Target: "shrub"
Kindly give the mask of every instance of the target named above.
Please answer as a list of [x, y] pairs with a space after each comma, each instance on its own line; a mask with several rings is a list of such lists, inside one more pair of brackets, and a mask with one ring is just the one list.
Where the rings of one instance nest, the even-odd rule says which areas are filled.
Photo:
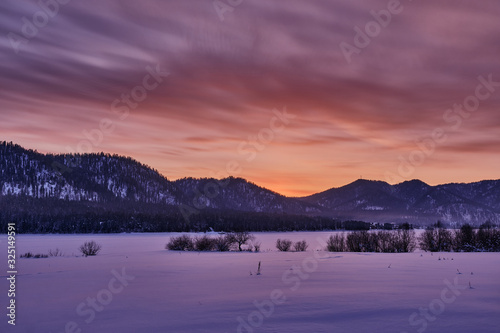
[[62, 251], [57, 248], [54, 250], [49, 250], [48, 252], [48, 256], [52, 257], [63, 256], [63, 255]]
[[233, 243], [238, 244], [238, 250], [242, 252], [242, 248], [241, 246], [245, 244], [249, 241], [255, 239], [255, 237], [248, 232], [235, 232], [237, 233], [232, 233], [227, 235], [228, 239], [233, 245]]
[[214, 239], [214, 249], [217, 251], [224, 252], [229, 251], [233, 243], [229, 236], [227, 235], [223, 236], [218, 236], [218, 237]]
[[261, 244], [262, 243], [255, 243], [253, 244], [254, 248], [254, 252], [260, 252]]
[[305, 240], [294, 243], [294, 247], [295, 251], [300, 252], [306, 251], [306, 250], [308, 247], [308, 245]]
[[346, 249], [345, 239], [345, 235], [343, 234], [337, 233], [335, 234], [330, 236], [328, 240], [327, 241], [327, 251], [332, 252], [344, 252]]
[[281, 240], [282, 239], [277, 239], [276, 246], [279, 251], [286, 252], [290, 250], [292, 243], [292, 241], [287, 239]]
[[23, 254], [22, 253], [20, 257], [23, 258], [48, 258], [48, 255], [46, 254], [34, 254], [31, 252], [27, 252]]
[[168, 243], [167, 243], [166, 247], [168, 250], [181, 251], [190, 251], [194, 249], [194, 245], [193, 241], [190, 237], [186, 235], [181, 235], [183, 236], [176, 237], [172, 237]]
[[81, 245], [79, 249], [81, 253], [87, 257], [88, 256], [93, 256], [97, 255], [100, 251], [102, 247], [101, 245], [92, 240], [93, 241], [86, 242], [82, 245]]
[[197, 251], [211, 251], [215, 249], [215, 240], [205, 235], [205, 236], [200, 237], [194, 239], [194, 249]]

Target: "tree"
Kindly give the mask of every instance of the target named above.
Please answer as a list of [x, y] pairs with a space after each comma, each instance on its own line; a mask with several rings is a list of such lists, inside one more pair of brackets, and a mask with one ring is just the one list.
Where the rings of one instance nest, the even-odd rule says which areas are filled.
[[434, 229], [430, 228], [427, 228], [420, 237], [419, 239], [420, 243], [420, 248], [425, 251], [429, 251], [433, 252], [437, 251], [436, 240], [435, 242], [434, 233]]
[[396, 236], [397, 240], [397, 245], [398, 245], [396, 249], [397, 252], [413, 252], [416, 246], [416, 239], [414, 230], [407, 228], [409, 229], [401, 229], [397, 230]]
[[396, 252], [396, 247], [395, 249], [393, 238], [394, 240], [393, 233], [395, 232], [383, 231], [378, 231], [376, 234], [377, 240], [378, 252], [387, 253], [392, 253]]
[[239, 244], [238, 245], [238, 250], [242, 252], [242, 250], [241, 246], [245, 244], [249, 241], [255, 239], [255, 237], [248, 232], [235, 232], [237, 233], [232, 233], [228, 235], [228, 239], [233, 243]]
[[[443, 227], [440, 227], [436, 229], [432, 228], [428, 228], [419, 238], [420, 244], [421, 249], [425, 251], [435, 252], [442, 251], [450, 251], [452, 247], [453, 243], [453, 238], [451, 232]], [[438, 225], [442, 226], [438, 220]]]
[[471, 225], [465, 224], [455, 233], [454, 250], [456, 251], [471, 252], [476, 249], [476, 235]]
[[348, 234], [346, 238], [346, 247], [349, 252], [375, 252], [377, 247], [377, 242], [376, 235], [372, 234], [367, 231], [363, 230], [364, 231], [355, 231]]
[[328, 240], [327, 241], [327, 251], [332, 252], [344, 252], [346, 249], [345, 237], [343, 233], [337, 233], [335, 234], [330, 236]]

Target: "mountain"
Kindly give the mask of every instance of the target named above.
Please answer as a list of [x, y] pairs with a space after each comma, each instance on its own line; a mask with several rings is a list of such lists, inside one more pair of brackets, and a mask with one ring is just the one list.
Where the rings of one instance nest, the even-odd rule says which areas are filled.
[[156, 171], [130, 158], [107, 154], [84, 154], [44, 155], [32, 150], [27, 150], [15, 144], [3, 142], [0, 146], [0, 195], [24, 195], [36, 198], [53, 198], [72, 201], [84, 201], [107, 202], [126, 199], [148, 203], [156, 203], [175, 204], [179, 194], [173, 184]]
[[298, 214], [309, 213], [319, 213], [320, 209], [316, 206], [293, 198], [289, 198], [239, 178], [230, 177], [223, 180], [186, 178], [172, 182], [154, 170], [130, 158], [107, 154], [81, 154], [45, 155], [32, 150], [27, 150], [15, 144], [3, 142], [0, 146], [0, 195], [27, 196], [40, 199], [50, 198], [68, 201], [87, 201], [104, 203], [121, 202], [138, 202], [171, 205], [181, 204], [198, 209], [216, 209], [257, 212]]
[[210, 208], [217, 209], [258, 212], [275, 213], [300, 214], [321, 214], [321, 208], [317, 205], [313, 203], [309, 203], [295, 198], [289, 198], [240, 178], [229, 177], [225, 179], [219, 180], [208, 178], [197, 179], [193, 178], [184, 178], [173, 182], [183, 194], [183, 202], [198, 209]]
[[394, 185], [380, 181], [358, 180], [352, 183], [342, 187], [330, 189], [301, 199], [309, 203], [318, 205], [331, 216], [347, 219], [357, 219], [374, 222], [393, 222], [398, 223], [409, 222], [422, 225], [434, 223], [438, 220], [453, 225], [467, 223], [478, 225], [488, 220], [495, 223], [500, 223], [500, 180], [487, 180], [475, 183], [465, 184], [450, 184], [431, 186], [419, 180], [413, 180]]
[[[30, 212], [31, 216], [36, 216], [37, 212], [43, 212], [49, 221], [55, 213], [62, 218], [73, 212], [80, 214], [101, 214], [92, 220], [102, 219], [102, 214], [156, 214], [163, 223], [187, 226], [193, 217], [199, 225], [207, 225], [209, 219], [220, 221], [231, 215], [236, 222], [246, 218], [240, 213], [255, 213], [254, 219], [272, 215], [274, 220], [279, 216], [321, 216], [329, 218], [383, 223], [388, 222], [397, 223], [408, 222], [420, 225], [432, 224], [439, 220], [451, 224], [469, 223], [479, 225], [488, 220], [494, 223], [500, 223], [500, 180], [489, 180], [468, 184], [448, 184], [431, 186], [419, 180], [413, 180], [394, 185], [385, 182], [360, 179], [350, 184], [301, 198], [287, 197], [252, 183], [244, 179], [231, 177], [219, 180], [208, 178], [187, 178], [171, 181], [155, 170], [128, 157], [108, 154], [42, 154], [12, 143], [0, 142], [0, 208], [17, 216], [19, 212]], [[129, 223], [135, 223], [131, 215]], [[304, 220], [303, 225], [311, 223]]]

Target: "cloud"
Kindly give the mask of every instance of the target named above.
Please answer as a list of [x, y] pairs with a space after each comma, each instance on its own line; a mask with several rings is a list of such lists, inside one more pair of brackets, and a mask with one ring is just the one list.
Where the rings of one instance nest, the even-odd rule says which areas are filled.
[[[114, 121], [115, 130], [92, 150], [124, 153], [145, 161], [172, 178], [190, 170], [185, 176], [208, 176], [207, 170], [223, 169], [226, 161], [242, 159], [237, 146], [269, 125], [273, 110], [285, 106], [298, 117], [265, 148], [253, 162], [245, 166], [243, 176], [258, 178], [263, 185], [272, 184], [271, 177], [285, 168], [291, 185], [309, 171], [313, 185], [310, 190], [323, 190], [320, 178], [331, 177], [331, 185], [341, 185], [363, 174], [382, 180], [385, 171], [397, 168], [399, 154], [408, 152], [415, 140], [446, 124], [443, 120], [444, 111], [474, 92], [478, 76], [491, 74], [500, 82], [500, 36], [499, 7], [496, 0], [474, 1], [402, 2], [404, 9], [348, 64], [339, 46], [341, 42], [353, 43], [355, 25], [362, 28], [373, 18], [369, 12], [386, 9], [387, 1], [332, 2], [324, 0], [283, 2], [258, 0], [243, 2], [221, 22], [210, 1], [99, 1], [71, 2], [60, 6], [59, 11], [15, 52], [8, 37], [10, 32], [22, 37], [23, 17], [29, 20], [42, 8], [34, 1], [4, 0], [0, 5], [0, 102], [0, 129], [3, 138], [43, 151], [65, 152], [68, 145], [75, 147], [85, 138], [82, 132], [97, 128], [104, 117]], [[496, 148], [488, 144], [478, 152], [466, 144], [482, 132], [494, 133], [500, 126], [496, 111], [500, 102], [500, 94], [497, 90], [465, 124], [460, 130], [460, 139], [448, 143], [456, 155], [490, 153]], [[147, 67], [158, 65], [172, 74], [146, 97], [127, 119], [121, 120], [110, 110], [113, 101], [142, 83]], [[442, 165], [428, 160], [421, 178], [431, 178]], [[305, 190], [286, 185], [287, 194]], [[346, 166], [352, 160], [363, 161], [357, 168]], [[297, 162], [282, 166], [278, 158]], [[468, 174], [477, 171], [463, 169]]]

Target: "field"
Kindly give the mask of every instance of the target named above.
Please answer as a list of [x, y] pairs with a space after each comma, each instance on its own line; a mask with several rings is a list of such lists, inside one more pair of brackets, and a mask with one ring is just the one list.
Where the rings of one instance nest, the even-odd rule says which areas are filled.
[[[97, 332], [173, 332], [177, 333], [214, 332], [493, 332], [500, 331], [500, 253], [427, 253], [420, 251], [402, 254], [358, 253], [332, 253], [324, 251], [324, 243], [332, 232], [296, 232], [292, 233], [253, 233], [261, 244], [261, 253], [238, 252], [208, 253], [166, 251], [164, 247], [170, 237], [177, 234], [50, 235], [19, 235], [17, 241], [17, 255], [27, 252], [42, 253], [59, 248], [65, 255], [39, 259], [17, 258], [18, 274], [16, 280], [16, 327], [7, 324], [8, 317], [2, 313], [0, 332]], [[7, 238], [3, 236], [0, 243], [3, 249], [0, 259], [2, 263], [0, 287], [2, 306], [6, 314], [8, 284], [6, 247]], [[274, 245], [277, 238], [287, 238], [295, 241], [306, 239], [310, 248], [305, 252], [278, 252]], [[95, 240], [104, 247], [96, 257], [81, 257], [77, 247], [87, 240]], [[261, 262], [261, 275], [256, 273]]]

